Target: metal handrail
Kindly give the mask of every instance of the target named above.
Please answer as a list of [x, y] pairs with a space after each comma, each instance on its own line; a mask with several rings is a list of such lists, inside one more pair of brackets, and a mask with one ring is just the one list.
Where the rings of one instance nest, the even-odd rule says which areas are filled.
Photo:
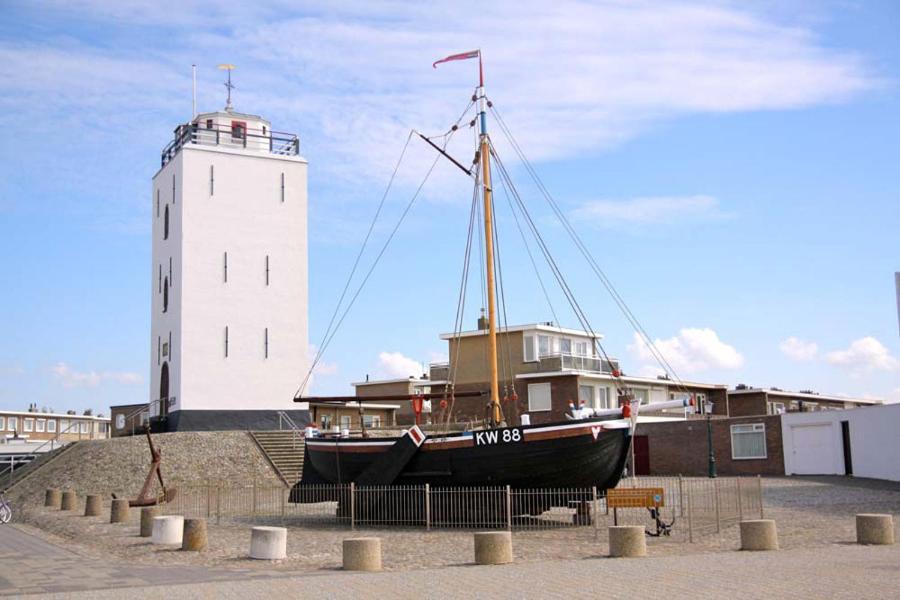
[[[57, 431], [55, 437], [50, 439], [46, 440], [36, 448], [28, 452], [22, 454], [21, 457], [30, 456], [31, 460], [35, 460], [42, 449], [49, 444], [51, 444], [51, 452], [53, 449], [52, 444], [55, 442], [60, 442], [59, 437], [60, 435], [68, 433], [71, 428], [80, 426], [81, 422], [80, 421], [76, 421], [69, 424], [65, 431], [61, 430]], [[7, 478], [7, 484], [10, 483], [15, 472], [15, 463], [13, 460], [10, 464], [10, 470], [5, 474]], [[67, 442], [59, 447], [62, 447], [71, 442]], [[4, 489], [6, 486], [0, 486], [0, 489]]]
[[250, 140], [249, 148], [258, 150], [267, 149], [269, 153], [284, 156], [294, 156], [299, 155], [299, 139], [298, 135], [283, 132], [269, 131], [264, 134], [251, 133], [247, 128], [240, 128], [241, 135], [235, 136], [232, 128], [225, 126], [202, 127], [196, 123], [188, 123], [179, 126], [175, 131], [175, 138], [161, 151], [161, 166], [165, 166], [177, 153], [181, 148], [188, 144], [240, 146], [246, 149]]
[[294, 449], [299, 439], [303, 439], [305, 436], [303, 430], [299, 428], [290, 416], [284, 411], [278, 411], [279, 421], [279, 431], [282, 431], [282, 423], [287, 423], [288, 426], [293, 433], [292, 442]]

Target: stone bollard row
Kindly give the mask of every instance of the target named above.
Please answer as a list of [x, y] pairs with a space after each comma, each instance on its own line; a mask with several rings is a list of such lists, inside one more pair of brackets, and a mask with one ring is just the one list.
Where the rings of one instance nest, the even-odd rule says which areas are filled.
[[110, 523], [125, 523], [128, 521], [130, 510], [129, 500], [125, 499], [113, 499], [111, 504], [110, 519]]
[[88, 495], [86, 498], [84, 516], [87, 517], [94, 517], [102, 515], [102, 497], [99, 495]]
[[280, 560], [286, 558], [286, 548], [287, 532], [286, 528], [276, 527], [258, 526], [251, 529], [251, 544], [249, 557], [253, 559], [270, 560]]
[[894, 532], [893, 519], [891, 514], [856, 514], [856, 521], [857, 543], [871, 545], [890, 545], [894, 544]]
[[62, 492], [60, 507], [60, 510], [67, 511], [76, 510], [77, 506], [77, 497], [76, 493], [72, 490], [66, 490]]
[[45, 493], [45, 501], [44, 506], [47, 507], [59, 509], [61, 505], [61, 498], [62, 494], [59, 489], [47, 489]]
[[760, 519], [758, 520], [746, 520], [740, 522], [740, 530], [741, 550], [752, 551], [766, 551], [779, 549], [776, 524], [774, 520], [766, 519]]
[[614, 558], [621, 557], [643, 557], [647, 555], [645, 535], [645, 529], [641, 526], [611, 526], [608, 528], [609, 546], [609, 556]]
[[481, 565], [488, 565], [505, 564], [513, 562], [511, 533], [508, 531], [498, 531], [496, 532], [476, 532], [474, 535], [474, 553], [475, 563]]
[[152, 543], [158, 545], [181, 545], [183, 540], [184, 520], [183, 516], [168, 515], [170, 516], [157, 516], [153, 518]]
[[205, 519], [185, 519], [183, 529], [182, 550], [189, 551], [206, 551], [208, 547], [207, 524]]
[[151, 537], [153, 533], [154, 518], [160, 515], [160, 506], [151, 506], [141, 508], [140, 523], [140, 530], [139, 537]]
[[342, 549], [342, 561], [344, 570], [353, 571], [366, 571], [373, 572], [382, 570], [381, 539], [376, 537], [367, 537], [363, 538], [355, 538], [343, 540]]

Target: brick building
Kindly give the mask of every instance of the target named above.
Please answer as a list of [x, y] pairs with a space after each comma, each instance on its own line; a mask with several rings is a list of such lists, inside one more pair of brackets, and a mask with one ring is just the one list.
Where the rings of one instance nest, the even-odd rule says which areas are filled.
[[766, 389], [743, 386], [738, 386], [735, 390], [728, 390], [727, 405], [727, 414], [733, 417], [753, 415], [773, 415], [791, 412], [812, 412], [820, 410], [841, 410], [881, 404], [880, 400], [854, 398], [816, 393], [811, 391], [792, 392], [774, 388]]

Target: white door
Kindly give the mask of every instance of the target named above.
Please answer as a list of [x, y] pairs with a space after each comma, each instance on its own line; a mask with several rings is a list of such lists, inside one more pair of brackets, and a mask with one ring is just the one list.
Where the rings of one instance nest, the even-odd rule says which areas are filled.
[[819, 424], [815, 425], [791, 426], [792, 450], [792, 470], [793, 474], [807, 475], [836, 474], [834, 464], [834, 438], [831, 424]]

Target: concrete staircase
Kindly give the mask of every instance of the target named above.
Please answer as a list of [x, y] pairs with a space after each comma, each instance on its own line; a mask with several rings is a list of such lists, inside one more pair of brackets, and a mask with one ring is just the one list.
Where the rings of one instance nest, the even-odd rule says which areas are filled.
[[304, 459], [304, 440], [297, 430], [284, 430], [282, 431], [250, 431], [249, 434], [280, 477], [287, 486], [293, 486], [299, 479], [302, 471]]

